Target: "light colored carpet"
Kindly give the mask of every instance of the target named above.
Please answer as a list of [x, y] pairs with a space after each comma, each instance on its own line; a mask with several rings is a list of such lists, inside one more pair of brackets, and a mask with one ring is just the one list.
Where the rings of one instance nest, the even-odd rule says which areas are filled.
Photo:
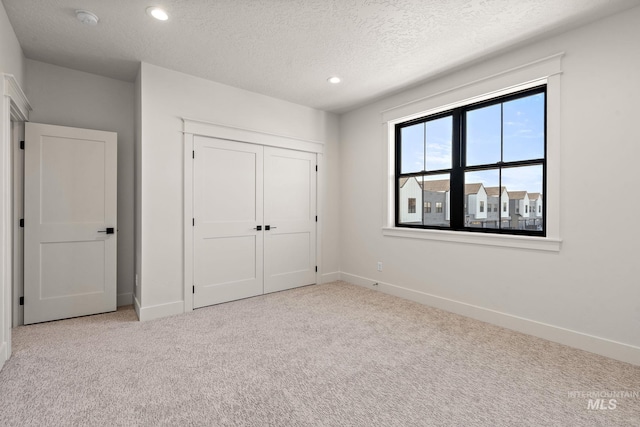
[[287, 291], [201, 309], [187, 314], [141, 323], [130, 308], [113, 313], [16, 328], [13, 335], [14, 354], [0, 373], [0, 425], [5, 426], [117, 426], [228, 426], [553, 426], [640, 426], [640, 397], [617, 397], [615, 409], [588, 409], [588, 395], [570, 396], [569, 392], [598, 393], [640, 392], [640, 368], [466, 318], [342, 282], [337, 282]]

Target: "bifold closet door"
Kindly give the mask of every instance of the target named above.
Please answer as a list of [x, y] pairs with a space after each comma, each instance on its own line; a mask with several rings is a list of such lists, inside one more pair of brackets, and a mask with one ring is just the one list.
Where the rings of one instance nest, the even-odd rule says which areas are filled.
[[254, 145], [203, 137], [195, 137], [194, 142], [193, 186], [194, 238], [194, 308], [263, 294], [263, 232], [256, 229], [263, 226], [263, 146]]
[[316, 283], [316, 163], [316, 154], [291, 150], [265, 147], [264, 156], [264, 222], [271, 229], [264, 231], [264, 292], [268, 293]]

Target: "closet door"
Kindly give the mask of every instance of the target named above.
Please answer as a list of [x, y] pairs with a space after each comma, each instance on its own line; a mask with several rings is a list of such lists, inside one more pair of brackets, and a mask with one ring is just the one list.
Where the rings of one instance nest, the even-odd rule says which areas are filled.
[[316, 154], [291, 150], [265, 147], [264, 152], [264, 222], [265, 226], [264, 237], [264, 292], [268, 293], [316, 283]]
[[257, 230], [263, 226], [263, 147], [255, 145], [202, 137], [194, 137], [193, 183], [194, 241], [194, 308], [263, 294], [263, 231]]

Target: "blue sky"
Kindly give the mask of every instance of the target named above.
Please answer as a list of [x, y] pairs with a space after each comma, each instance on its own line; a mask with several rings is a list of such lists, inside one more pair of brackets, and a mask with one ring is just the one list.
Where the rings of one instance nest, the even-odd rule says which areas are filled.
[[[503, 120], [501, 122], [501, 103], [467, 112], [467, 165], [495, 163], [501, 160], [501, 138], [503, 138], [502, 154], [504, 162], [540, 158], [544, 157], [544, 94], [538, 94], [502, 103]], [[450, 117], [440, 119], [402, 129], [402, 173], [419, 172], [423, 170], [431, 171], [451, 168], [451, 159], [452, 121]], [[529, 166], [516, 168], [503, 169], [502, 184], [510, 191], [542, 192], [542, 166]], [[465, 182], [481, 182], [486, 186], [498, 186], [498, 170], [468, 173]]]

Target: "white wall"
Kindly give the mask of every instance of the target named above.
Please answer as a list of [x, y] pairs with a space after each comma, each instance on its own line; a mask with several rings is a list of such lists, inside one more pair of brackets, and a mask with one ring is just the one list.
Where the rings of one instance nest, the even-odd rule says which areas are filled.
[[338, 120], [334, 115], [269, 97], [143, 63], [140, 78], [141, 102], [141, 157], [138, 161], [141, 171], [140, 193], [141, 197], [140, 273], [141, 298], [139, 311], [145, 319], [183, 311], [183, 145], [181, 117], [196, 119], [269, 133], [326, 142], [326, 154], [319, 179], [326, 179], [327, 194], [319, 196], [325, 201], [325, 211], [321, 212], [323, 232], [322, 269], [324, 273], [339, 272], [338, 227], [338, 206], [335, 199], [338, 192], [338, 167], [337, 162]]
[[[0, 149], [0, 187], [3, 193], [0, 205], [0, 369], [11, 353], [11, 319], [12, 307], [11, 258], [12, 247], [11, 240], [11, 194], [6, 191], [11, 188], [12, 176], [9, 142], [11, 136], [10, 129], [8, 103], [3, 92], [0, 104], [0, 141], [3, 145]], [[0, 1], [0, 76], [4, 85], [4, 73], [13, 75], [20, 86], [24, 90], [25, 73], [24, 58], [22, 51], [5, 11], [4, 7]]]
[[24, 57], [22, 51], [2, 3], [0, 1], [0, 72], [14, 75], [14, 76], [24, 90], [25, 72]]
[[118, 305], [132, 304], [134, 277], [134, 84], [27, 59], [26, 64], [26, 93], [33, 108], [30, 118], [32, 122], [118, 132], [118, 168], [117, 175], [118, 230], [117, 283]]
[[[617, 358], [640, 364], [640, 264], [638, 260], [640, 236], [635, 214], [640, 208], [639, 199], [624, 197], [629, 187], [638, 180], [637, 162], [640, 157], [640, 128], [636, 125], [640, 95], [640, 50], [637, 46], [640, 8], [635, 8], [552, 38], [532, 44], [458, 70], [415, 88], [386, 98], [341, 116], [341, 240], [343, 277], [363, 285], [381, 281], [379, 289]], [[371, 181], [384, 183], [386, 136], [381, 128], [381, 111], [564, 51], [561, 82], [561, 182], [560, 231], [563, 241], [560, 253], [383, 236], [382, 231], [385, 195], [381, 186], [370, 185]], [[615, 221], [594, 222], [583, 208], [590, 195], [601, 193], [628, 204], [624, 210], [617, 210]], [[523, 268], [539, 271], [537, 275], [520, 275]], [[384, 261], [384, 272], [376, 272], [376, 261]], [[370, 214], [365, 217], [359, 214], [364, 210]]]

